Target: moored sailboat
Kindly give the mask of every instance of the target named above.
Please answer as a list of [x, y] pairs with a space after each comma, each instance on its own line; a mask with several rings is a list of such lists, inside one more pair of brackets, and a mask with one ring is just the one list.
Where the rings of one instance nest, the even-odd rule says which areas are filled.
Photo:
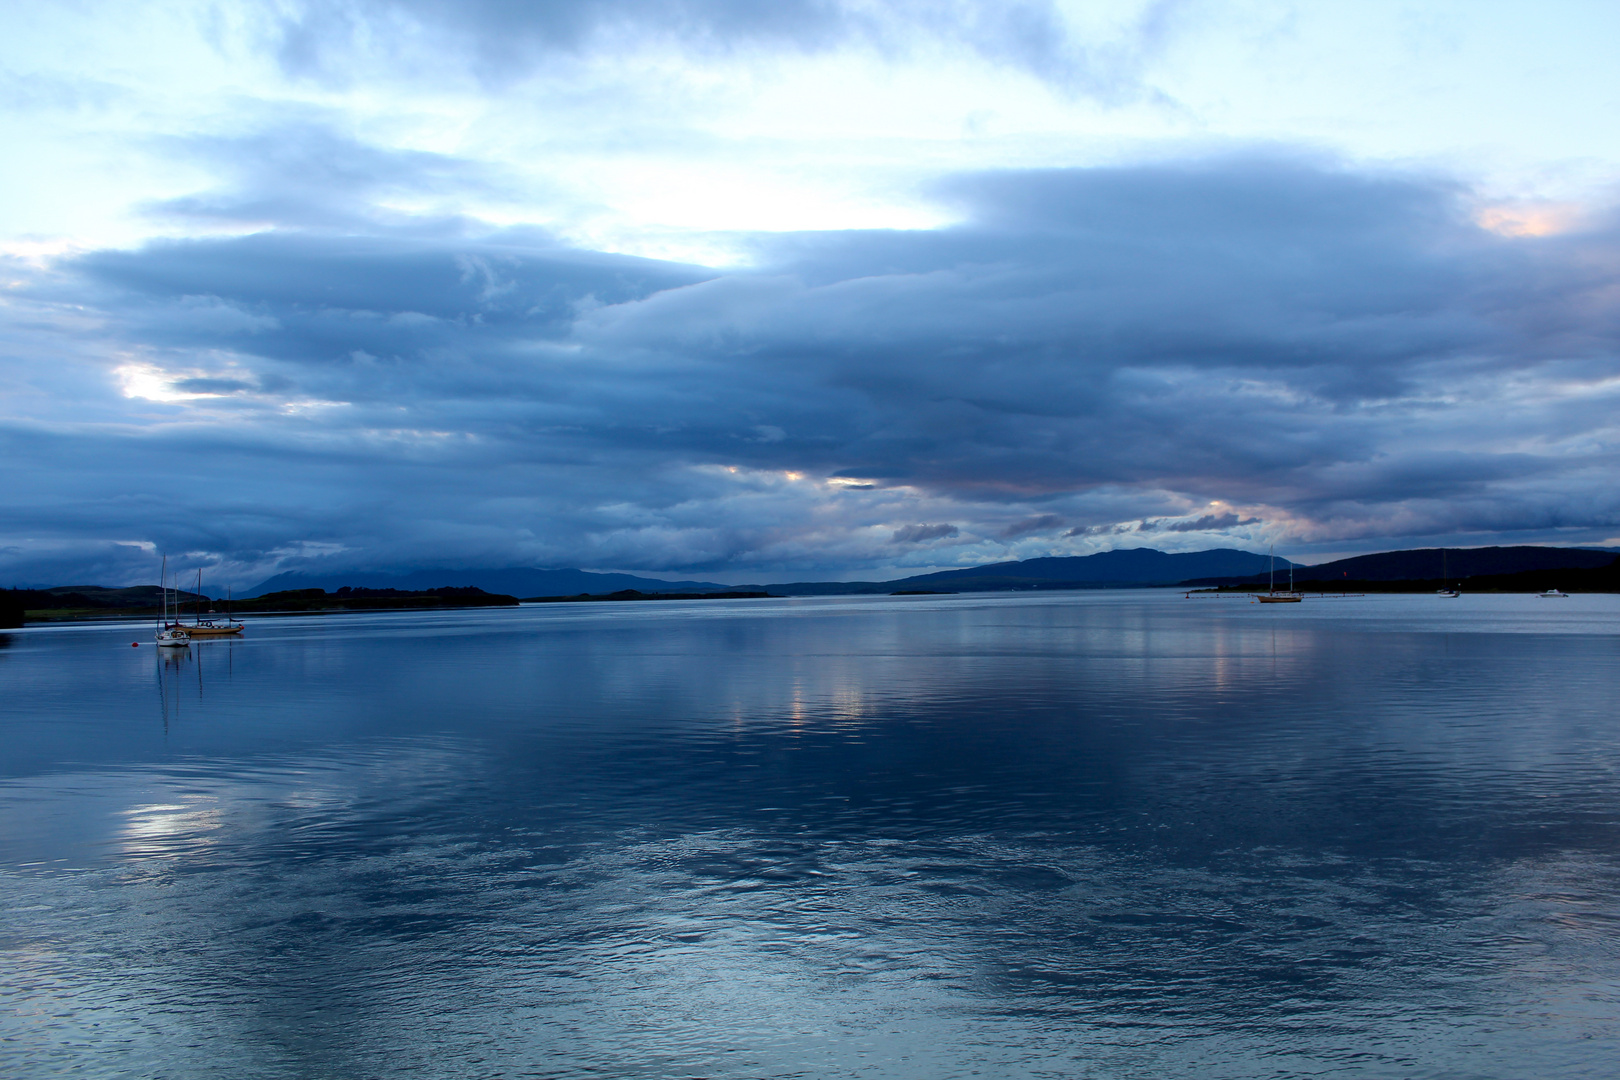
[[1460, 590], [1452, 587], [1448, 584], [1447, 551], [1442, 547], [1442, 588], [1436, 590], [1436, 595], [1441, 598], [1460, 598]]
[[201, 572], [199, 568], [197, 582], [198, 601], [193, 623], [184, 627], [192, 638], [233, 636], [240, 635], [244, 628], [244, 624], [238, 621], [233, 621], [228, 614], [221, 620], [210, 618], [206, 620], [202, 619], [200, 586]]
[[[156, 644], [160, 647], [189, 647], [190, 636], [186, 629], [177, 622], [171, 623], [169, 619], [169, 598], [166, 573], [166, 555], [160, 571], [160, 582], [162, 610], [156, 635]], [[178, 598], [175, 605], [178, 607]]]
[[1293, 591], [1293, 582], [1292, 578], [1293, 564], [1289, 560], [1289, 589], [1285, 592], [1278, 591], [1275, 587], [1274, 544], [1269, 551], [1271, 560], [1268, 581], [1268, 592], [1264, 594], [1254, 594], [1259, 603], [1296, 603], [1302, 601], [1302, 596]]

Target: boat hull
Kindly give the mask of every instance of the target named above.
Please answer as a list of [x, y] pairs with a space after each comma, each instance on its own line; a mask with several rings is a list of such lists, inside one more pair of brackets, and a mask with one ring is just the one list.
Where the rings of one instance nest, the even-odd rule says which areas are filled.
[[203, 622], [195, 624], [188, 624], [181, 622], [170, 622], [165, 625], [165, 629], [184, 633], [193, 639], [204, 637], [234, 636], [240, 634], [244, 628], [244, 624], [227, 622], [223, 623]]

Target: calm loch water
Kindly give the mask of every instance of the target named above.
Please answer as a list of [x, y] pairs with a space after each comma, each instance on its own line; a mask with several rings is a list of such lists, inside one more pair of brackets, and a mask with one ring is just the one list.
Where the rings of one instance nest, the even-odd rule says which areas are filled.
[[0, 1073], [8, 1077], [1098, 1077], [1612, 1077], [1620, 1048], [1620, 597], [1367, 597], [1278, 607], [1137, 592], [538, 606], [509, 611], [258, 619], [245, 638], [160, 657], [147, 627], [32, 628], [0, 637]]

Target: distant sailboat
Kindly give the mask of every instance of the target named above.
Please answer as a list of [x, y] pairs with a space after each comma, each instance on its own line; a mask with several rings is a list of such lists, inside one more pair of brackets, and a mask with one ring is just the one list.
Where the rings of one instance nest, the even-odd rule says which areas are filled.
[[1436, 595], [1441, 598], [1457, 598], [1461, 595], [1459, 590], [1451, 587], [1447, 584], [1448, 576], [1446, 549], [1442, 548], [1442, 588], [1436, 591]]
[[221, 621], [211, 618], [207, 620], [202, 620], [200, 607], [202, 598], [200, 590], [201, 572], [199, 568], [197, 580], [197, 610], [194, 617], [194, 623], [185, 628], [192, 638], [233, 636], [242, 634], [244, 624], [231, 620], [228, 616]]
[[[162, 594], [162, 611], [156, 635], [156, 644], [160, 647], [187, 647], [190, 642], [190, 634], [177, 621], [172, 624], [169, 620], [169, 607], [165, 555], [160, 572], [160, 587]], [[175, 606], [178, 608], [178, 597]]]
[[1255, 594], [1257, 600], [1261, 603], [1294, 603], [1301, 602], [1302, 596], [1293, 591], [1292, 571], [1293, 567], [1290, 560], [1289, 565], [1289, 589], [1285, 592], [1276, 591], [1274, 577], [1274, 544], [1269, 551], [1271, 559], [1268, 583], [1268, 592], [1264, 594]]

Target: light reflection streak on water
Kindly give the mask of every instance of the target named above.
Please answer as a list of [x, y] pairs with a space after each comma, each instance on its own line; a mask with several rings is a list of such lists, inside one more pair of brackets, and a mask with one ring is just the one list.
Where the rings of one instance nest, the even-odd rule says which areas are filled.
[[[9, 923], [0, 1017], [9, 1075], [373, 1075], [425, 1067], [459, 1075], [885, 1075], [900, 1076], [1603, 1075], [1616, 1047], [1617, 797], [1615, 610], [1590, 597], [1556, 617], [1497, 597], [1476, 607], [1536, 631], [1464, 633], [1467, 621], [1403, 597], [1297, 611], [1116, 595], [762, 602], [282, 620], [162, 663], [105, 630], [29, 637], [0, 658], [11, 712], [0, 806]], [[154, 674], [185, 708], [149, 709]]]

